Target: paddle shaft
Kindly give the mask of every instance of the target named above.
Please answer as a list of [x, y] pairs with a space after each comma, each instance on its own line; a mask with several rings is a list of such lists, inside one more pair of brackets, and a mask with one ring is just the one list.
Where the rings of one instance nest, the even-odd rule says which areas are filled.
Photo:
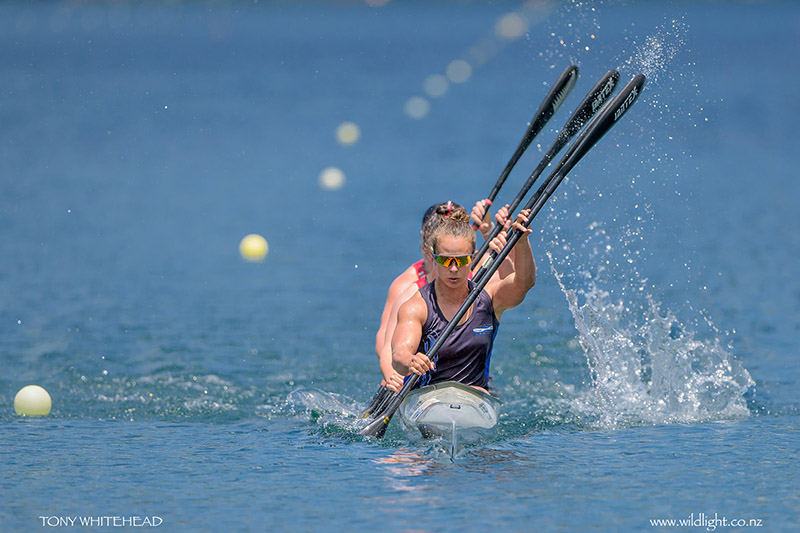
[[[584, 125], [602, 106], [614, 90], [619, 78], [619, 72], [610, 69], [589, 92], [567, 121], [554, 142], [539, 164], [526, 181], [522, 188], [509, 206], [509, 214], [514, 212], [538, 178], [553, 159]], [[478, 264], [480, 259], [486, 252], [492, 239], [496, 237], [502, 229], [502, 225], [495, 225], [474, 257], [473, 268]]]

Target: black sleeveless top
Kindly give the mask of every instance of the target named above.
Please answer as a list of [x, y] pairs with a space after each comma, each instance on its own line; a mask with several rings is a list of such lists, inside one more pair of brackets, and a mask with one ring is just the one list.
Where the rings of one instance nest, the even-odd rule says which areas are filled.
[[[435, 369], [420, 377], [417, 383], [418, 387], [446, 381], [456, 381], [464, 384], [488, 388], [489, 367], [493, 343], [499, 324], [495, 315], [491, 298], [486, 291], [482, 290], [472, 306], [472, 312], [466, 322], [456, 327], [438, 351], [435, 358]], [[448, 324], [439, 307], [434, 287], [435, 280], [420, 289], [420, 293], [427, 305], [427, 318], [422, 330], [422, 337], [417, 351], [427, 353]], [[469, 281], [469, 290], [473, 289], [474, 283]]]

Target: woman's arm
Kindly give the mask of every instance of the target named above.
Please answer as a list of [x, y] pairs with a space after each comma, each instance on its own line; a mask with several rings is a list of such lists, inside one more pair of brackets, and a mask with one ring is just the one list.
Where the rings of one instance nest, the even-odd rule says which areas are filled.
[[427, 307], [421, 295], [417, 293], [401, 306], [399, 310], [397, 323], [391, 344], [393, 367], [398, 373], [404, 376], [411, 372], [424, 373], [433, 368], [433, 364], [424, 354], [416, 352], [422, 336], [422, 329], [427, 318]]
[[383, 346], [379, 354], [379, 363], [382, 374], [388, 388], [398, 393], [403, 383], [403, 378], [394, 368], [392, 364], [392, 341], [396, 327], [400, 307], [413, 296], [418, 292], [417, 284], [413, 284], [408, 287], [395, 299], [387, 321], [384, 335], [385, 341]]
[[[523, 210], [517, 217], [512, 227], [524, 232], [523, 236], [518, 240], [513, 249], [515, 254], [514, 263], [514, 271], [502, 280], [487, 285], [486, 289], [492, 297], [495, 314], [499, 318], [505, 310], [515, 307], [522, 302], [530, 289], [535, 285], [536, 275], [536, 264], [533, 256], [528, 237], [532, 230], [522, 225], [528, 221], [529, 210]], [[490, 249], [499, 253], [506, 244], [505, 232], [501, 232], [490, 244]]]

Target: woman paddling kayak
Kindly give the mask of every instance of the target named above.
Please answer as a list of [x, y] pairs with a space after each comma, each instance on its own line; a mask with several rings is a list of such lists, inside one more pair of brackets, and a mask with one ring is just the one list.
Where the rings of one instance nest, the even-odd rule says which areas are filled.
[[[395, 331], [391, 341], [393, 367], [401, 376], [413, 373], [423, 376], [416, 384], [420, 386], [446, 381], [455, 381], [487, 391], [491, 350], [500, 318], [505, 311], [519, 305], [535, 283], [536, 267], [528, 238], [521, 238], [515, 246], [514, 271], [504, 278], [490, 280], [453, 332], [439, 350], [435, 361], [431, 361], [425, 353], [433, 344], [464, 301], [474, 285], [469, 279], [470, 264], [475, 248], [475, 234], [468, 223], [455, 220], [443, 220], [434, 232], [433, 258], [436, 278], [400, 306]], [[528, 235], [532, 232], [525, 225], [529, 211], [522, 211], [512, 226]], [[491, 242], [490, 249], [499, 252], [506, 243], [504, 231]]]
[[[376, 351], [378, 351], [379, 365], [383, 379], [383, 384], [393, 392], [398, 392], [403, 385], [403, 377], [396, 372], [392, 364], [392, 356], [391, 341], [396, 325], [399, 308], [404, 303], [420, 289], [435, 279], [436, 273], [432, 251], [434, 246], [433, 235], [440, 222], [446, 218], [468, 222], [470, 218], [461, 206], [448, 202], [430, 207], [423, 220], [423, 226], [421, 232], [421, 240], [424, 259], [417, 264], [425, 264], [425, 275], [413, 282], [405, 273], [397, 278], [390, 289], [381, 322], [381, 327], [376, 338]], [[491, 231], [492, 227], [488, 212], [484, 207], [484, 201], [478, 201], [473, 209], [471, 216], [472, 225], [485, 236]], [[503, 278], [513, 271], [513, 252], [505, 261], [495, 275]], [[495, 218], [498, 224], [504, 225], [508, 216], [508, 205], [500, 208]], [[393, 291], [400, 283], [405, 284], [405, 289], [398, 293]], [[383, 335], [383, 348], [378, 349], [377, 344]]]
[[392, 305], [397, 297], [410, 287], [421, 287], [428, 283], [433, 278], [427, 279], [433, 270], [433, 261], [430, 250], [431, 246], [428, 240], [433, 228], [443, 219], [450, 217], [468, 220], [469, 216], [464, 208], [458, 204], [449, 201], [430, 206], [423, 215], [420, 233], [421, 247], [423, 258], [410, 266], [394, 279], [389, 288], [381, 318], [380, 326], [376, 334], [376, 341], [375, 350], [378, 355], [387, 340], [385, 335]]

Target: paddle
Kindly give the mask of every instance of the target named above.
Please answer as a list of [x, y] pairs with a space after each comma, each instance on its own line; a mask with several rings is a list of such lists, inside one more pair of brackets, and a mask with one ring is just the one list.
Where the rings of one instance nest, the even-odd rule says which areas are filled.
[[[505, 167], [484, 203], [484, 207], [490, 206], [512, 170], [532, 141], [542, 130], [550, 119], [561, 106], [573, 89], [577, 81], [579, 71], [577, 66], [571, 65], [564, 70], [544, 99], [542, 103], [529, 123], [523, 137], [511, 158]], [[473, 226], [477, 229], [478, 225], [473, 222]]]
[[[628, 83], [617, 96], [605, 105], [599, 114], [591, 121], [537, 192], [523, 209], [531, 209], [525, 228], [529, 227], [534, 218], [567, 174], [582, 158], [616, 123], [626, 112], [640, 95], [645, 79], [644, 75], [638, 74]], [[463, 317], [507, 255], [522, 236], [524, 232], [515, 229], [502, 250], [488, 266], [482, 277], [475, 285], [467, 298], [451, 319], [427, 355], [432, 359]], [[410, 390], [415, 386], [419, 376], [411, 373], [399, 393], [394, 396], [385, 409], [379, 412], [359, 433], [365, 436], [382, 437], [392, 417]]]
[[[600, 114], [593, 119], [564, 156], [555, 169], [523, 208], [531, 210], [529, 220], [536, 215], [561, 181], [575, 165], [617, 121], [622, 116], [638, 97], [644, 84], [645, 79], [644, 75], [640, 74], [633, 78], [611, 102], [604, 106]], [[485, 262], [473, 276], [473, 280], [480, 279], [487, 274], [491, 275], [496, 269], [491, 267], [492, 263], [496, 263], [501, 254], [492, 252]], [[511, 227], [507, 233], [509, 243], [517, 241], [519, 237], [513, 238]]]
[[[610, 69], [589, 92], [567, 121], [554, 142], [539, 164], [526, 181], [520, 191], [509, 206], [509, 213], [513, 213], [522, 201], [534, 183], [552, 160], [561, 150], [580, 130], [583, 126], [602, 106], [612, 93], [619, 79], [619, 72]], [[472, 268], [474, 269], [480, 259], [487, 250], [491, 241], [500, 233], [502, 226], [496, 224], [475, 255]], [[477, 281], [477, 276], [473, 276], [473, 281]]]

